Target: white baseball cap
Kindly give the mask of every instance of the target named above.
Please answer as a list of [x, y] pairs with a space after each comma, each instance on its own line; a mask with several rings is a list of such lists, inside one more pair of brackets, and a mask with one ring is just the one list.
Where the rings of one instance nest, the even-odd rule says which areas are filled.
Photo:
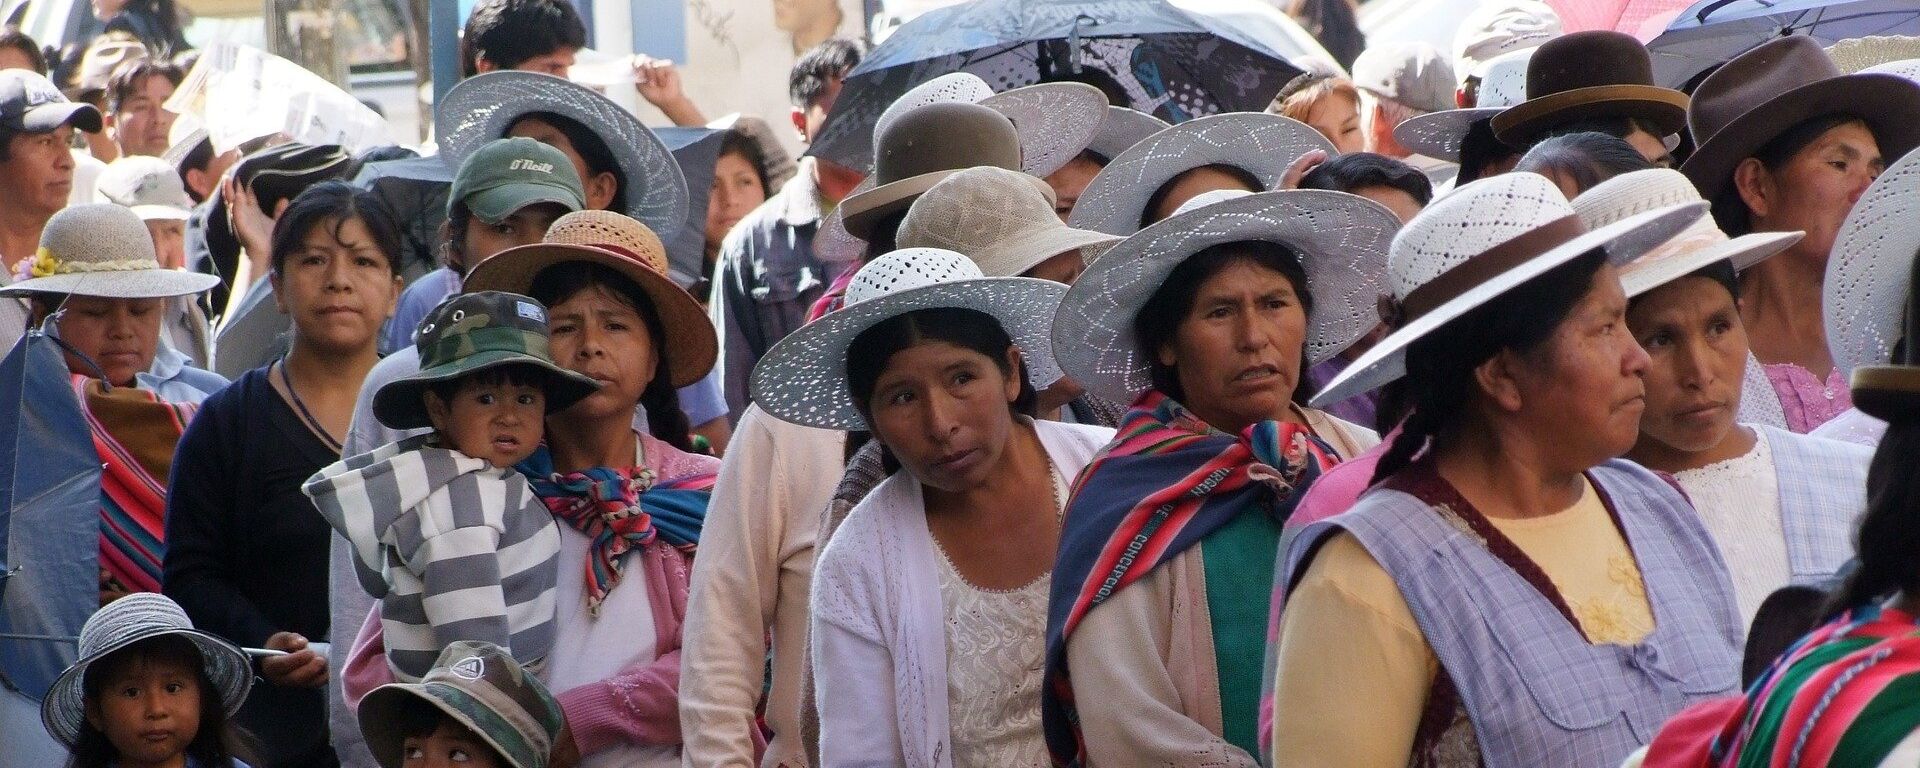
[[96, 180], [96, 199], [100, 202], [110, 203], [129, 208], [142, 220], [185, 220], [190, 218], [193, 203], [175, 166], [155, 156], [124, 156], [108, 164]]

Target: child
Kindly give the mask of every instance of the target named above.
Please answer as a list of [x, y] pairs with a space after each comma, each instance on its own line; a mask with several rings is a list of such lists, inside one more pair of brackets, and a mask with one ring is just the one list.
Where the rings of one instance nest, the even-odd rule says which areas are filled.
[[58, 678], [42, 702], [42, 720], [48, 732], [71, 751], [70, 768], [108, 768], [112, 766], [185, 766], [189, 768], [248, 768], [239, 730], [229, 723], [246, 698], [254, 679], [246, 655], [229, 643], [194, 629], [184, 611], [172, 600], [158, 593], [135, 593], [103, 607], [85, 623], [79, 637], [79, 660]]
[[358, 719], [370, 751], [382, 768], [462, 764], [477, 768], [544, 768], [565, 723], [560, 706], [547, 689], [500, 648], [485, 642], [459, 641], [448, 646], [419, 684], [389, 683], [370, 692], [359, 706]]
[[550, 513], [513, 468], [542, 444], [544, 415], [567, 407], [598, 389], [596, 381], [558, 366], [550, 358], [545, 308], [533, 299], [509, 293], [479, 292], [452, 297], [427, 315], [419, 332], [420, 372], [384, 385], [374, 394], [373, 413], [384, 425], [398, 430], [431, 427], [434, 431], [346, 459], [319, 471], [303, 488], [324, 516], [351, 544], [361, 585], [380, 600], [388, 663], [399, 681], [421, 680], [444, 646], [456, 640], [480, 640], [500, 645], [525, 664], [539, 663], [551, 649], [555, 638], [554, 593], [560, 537]]

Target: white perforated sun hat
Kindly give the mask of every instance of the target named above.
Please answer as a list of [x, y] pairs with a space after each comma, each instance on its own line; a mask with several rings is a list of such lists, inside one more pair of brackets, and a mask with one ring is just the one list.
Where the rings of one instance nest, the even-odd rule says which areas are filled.
[[1535, 49], [1528, 48], [1500, 56], [1487, 63], [1484, 76], [1477, 92], [1477, 105], [1471, 108], [1447, 110], [1418, 115], [1403, 121], [1394, 127], [1395, 140], [1414, 153], [1458, 163], [1462, 142], [1473, 123], [1489, 120], [1507, 108], [1526, 101], [1525, 84], [1528, 64]]
[[79, 295], [106, 298], [164, 298], [196, 294], [219, 284], [218, 276], [163, 268], [158, 261], [152, 238], [142, 220], [131, 209], [111, 203], [94, 203], [67, 207], [51, 216], [42, 232], [38, 250], [29, 265], [31, 278], [0, 288], [0, 296], [24, 296], [37, 293]]
[[1872, 66], [1862, 70], [1860, 74], [1893, 74], [1920, 83], [1920, 59], [1905, 59]]
[[1023, 353], [1031, 384], [1038, 390], [1057, 382], [1061, 376], [1050, 346], [1047, 326], [1067, 287], [1050, 281], [1018, 277], [985, 277], [973, 261], [958, 253], [942, 249], [918, 248], [893, 251], [875, 259], [859, 269], [848, 287], [846, 306], [806, 325], [781, 340], [756, 364], [751, 377], [752, 399], [773, 416], [792, 423], [836, 430], [868, 429], [849, 393], [846, 376], [849, 346], [859, 334], [892, 317], [923, 309], [960, 308], [980, 311], [997, 319]]
[[1151, 386], [1148, 363], [1139, 347], [1134, 321], [1144, 306], [1177, 266], [1205, 248], [1233, 242], [1260, 241], [1284, 244], [1299, 256], [1313, 303], [1304, 350], [1309, 364], [1321, 362], [1344, 350], [1379, 324], [1378, 301], [1390, 242], [1399, 222], [1387, 208], [1356, 195], [1322, 190], [1292, 190], [1263, 193], [1224, 190], [1202, 194], [1187, 202], [1176, 214], [1122, 241], [1093, 263], [1069, 291], [1053, 321], [1053, 347], [1064, 371], [1097, 395], [1126, 403]]
[[935, 185], [915, 201], [901, 225], [895, 242], [901, 248], [939, 248], [959, 252], [971, 258], [988, 277], [1018, 276], [1063, 253], [1077, 250], [1088, 263], [1121, 239], [1117, 236], [1070, 228], [1059, 220], [1050, 201], [1027, 182], [1025, 174], [995, 167], [979, 167], [960, 171]]
[[1839, 229], [1825, 272], [1822, 302], [1828, 344], [1835, 365], [1843, 371], [1889, 362], [1895, 344], [1900, 340], [1915, 262], [1920, 254], [1920, 153], [1909, 153], [1883, 172], [1862, 195]]
[[1708, 206], [1697, 202], [1654, 209], [1590, 231], [1552, 181], [1532, 173], [1510, 173], [1474, 181], [1435, 201], [1408, 223], [1392, 241], [1387, 282], [1401, 315], [1394, 331], [1329, 382], [1312, 401], [1316, 407], [1374, 389], [1405, 375], [1405, 355], [1410, 345], [1470, 311], [1549, 271], [1595, 249], [1604, 249], [1611, 263], [1621, 264], [1672, 238], [1704, 214]]
[[1128, 149], [1149, 137], [1167, 128], [1172, 124], [1154, 116], [1125, 107], [1110, 105], [1107, 109], [1107, 116], [1094, 140], [1087, 148], [1109, 162]]
[[1261, 113], [1226, 113], [1199, 118], [1165, 129], [1141, 141], [1115, 157], [1083, 191], [1068, 221], [1078, 228], [1125, 236], [1141, 231], [1141, 220], [1149, 202], [1161, 187], [1187, 171], [1210, 165], [1226, 165], [1246, 171], [1261, 183], [1263, 192], [1278, 189], [1289, 167], [1303, 155], [1312, 150], [1324, 151], [1331, 158], [1338, 150], [1315, 129], [1283, 116]]
[[[1730, 261], [1735, 271], [1742, 271], [1798, 242], [1805, 234], [1799, 231], [1755, 233], [1730, 239], [1709, 216], [1702, 217], [1670, 239], [1623, 266], [1619, 278], [1629, 299], [1723, 260]], [[1621, 174], [1594, 186], [1571, 202], [1587, 229], [1598, 229], [1650, 211], [1689, 203], [1704, 203], [1694, 185], [1682, 174], [1672, 169], [1656, 168]]]

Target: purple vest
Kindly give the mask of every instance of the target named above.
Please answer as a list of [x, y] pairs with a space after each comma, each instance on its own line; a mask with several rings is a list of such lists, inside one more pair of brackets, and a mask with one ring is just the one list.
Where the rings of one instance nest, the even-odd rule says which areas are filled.
[[1616, 517], [1639, 565], [1657, 628], [1637, 646], [1592, 645], [1559, 608], [1468, 530], [1411, 493], [1381, 487], [1367, 493], [1350, 512], [1306, 527], [1289, 547], [1286, 574], [1296, 584], [1320, 543], [1342, 530], [1352, 534], [1392, 577], [1471, 721], [1487, 768], [1613, 768], [1652, 737], [1670, 716], [1698, 701], [1737, 692], [1740, 663], [1740, 631], [1731, 585], [1716, 547], [1682, 495], [1664, 480], [1636, 464], [1615, 459], [1587, 473]]

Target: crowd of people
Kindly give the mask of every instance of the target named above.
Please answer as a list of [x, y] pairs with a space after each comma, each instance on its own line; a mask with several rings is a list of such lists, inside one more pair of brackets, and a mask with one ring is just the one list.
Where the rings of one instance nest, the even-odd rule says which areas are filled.
[[[1783, 35], [1733, 57], [1685, 92], [1656, 84], [1647, 48], [1625, 33], [1565, 30], [1551, 7], [1532, 0], [1488, 0], [1461, 22], [1454, 48], [1346, 43], [1277, 93], [1270, 108], [1168, 123], [1082, 81], [1002, 89], [963, 71], [914, 85], [878, 115], [863, 163], [787, 154], [766, 119], [723, 120], [714, 167], [689, 168], [666, 139], [597, 91], [564, 78], [586, 35], [567, 0], [480, 0], [463, 33], [464, 78], [434, 109], [434, 158], [259, 137], [216, 151], [205, 120], [165, 108], [193, 62], [169, 2], [100, 3], [107, 30], [59, 86], [40, 47], [13, 28], [0, 37], [0, 342], [59, 398], [24, 406], [77, 423], [41, 428], [89, 457], [83, 526], [7, 529], [4, 549], [97, 553], [98, 578], [3, 592], [8, 621], [85, 606], [61, 636], [0, 627], [0, 764], [172, 768], [759, 766], [1910, 766], [1920, 762], [1920, 566], [1920, 308], [1920, 39], [1846, 70], [1811, 37]], [[804, 52], [790, 73], [791, 127], [805, 144], [820, 139], [863, 44], [833, 37]], [[638, 94], [682, 127], [709, 125], [670, 63], [637, 65]], [[387, 163], [443, 162], [451, 182], [397, 196], [379, 189]]]

